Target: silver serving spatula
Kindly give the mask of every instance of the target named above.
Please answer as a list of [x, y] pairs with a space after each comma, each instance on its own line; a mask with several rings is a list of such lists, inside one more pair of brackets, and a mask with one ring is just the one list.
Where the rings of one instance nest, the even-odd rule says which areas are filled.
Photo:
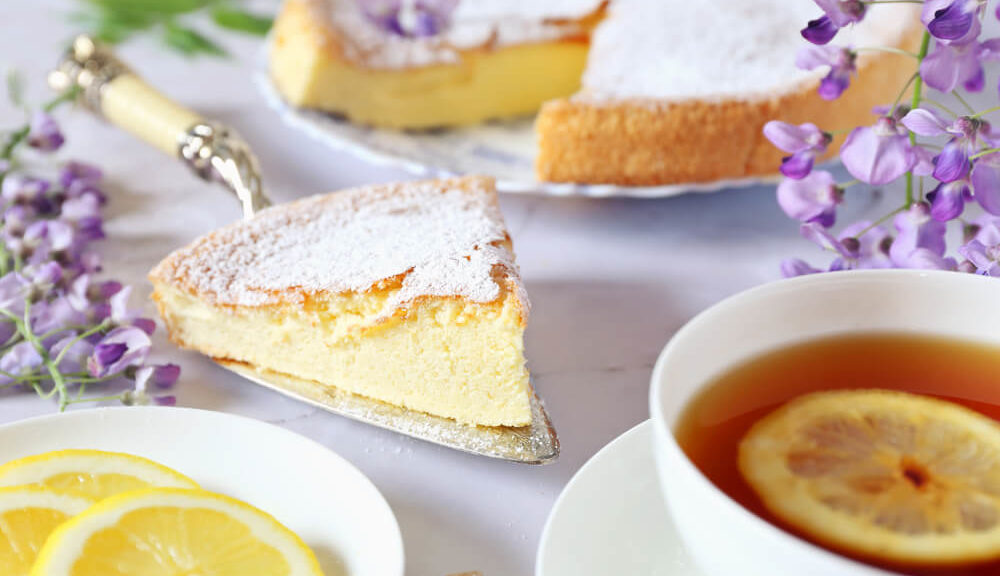
[[[257, 160], [245, 142], [233, 131], [175, 103], [147, 84], [108, 49], [87, 36], [79, 36], [49, 77], [49, 84], [58, 91], [80, 86], [80, 100], [87, 108], [166, 153], [182, 160], [201, 178], [221, 183], [233, 193], [242, 204], [243, 217], [248, 219], [271, 204], [262, 188]], [[258, 384], [331, 412], [444, 446], [476, 454], [531, 464], [542, 464], [556, 460], [560, 442], [538, 396], [532, 396], [532, 424], [524, 427], [490, 427], [472, 426], [373, 400], [318, 383], [260, 369], [250, 365], [223, 359], [213, 359], [220, 365]]]

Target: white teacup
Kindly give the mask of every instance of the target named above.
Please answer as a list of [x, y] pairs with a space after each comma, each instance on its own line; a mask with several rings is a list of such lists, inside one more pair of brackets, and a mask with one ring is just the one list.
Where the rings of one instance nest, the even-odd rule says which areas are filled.
[[735, 295], [701, 313], [674, 335], [659, 357], [651, 379], [650, 408], [655, 430], [655, 456], [662, 491], [678, 530], [696, 562], [708, 576], [884, 576], [890, 573], [849, 560], [788, 534], [743, 508], [707, 480], [680, 449], [673, 435], [674, 424], [691, 398], [719, 375], [738, 364], [772, 350], [824, 336], [869, 332], [901, 332], [960, 338], [1000, 345], [1000, 280], [952, 272], [900, 270], [878, 270], [820, 274], [775, 282]]

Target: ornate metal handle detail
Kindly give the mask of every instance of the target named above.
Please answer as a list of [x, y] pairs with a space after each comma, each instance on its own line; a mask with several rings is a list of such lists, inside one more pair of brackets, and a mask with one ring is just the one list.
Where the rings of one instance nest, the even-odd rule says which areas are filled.
[[48, 83], [55, 90], [64, 91], [75, 85], [82, 87], [81, 102], [96, 114], [103, 114], [101, 107], [102, 92], [111, 81], [123, 74], [130, 74], [131, 70], [111, 52], [88, 36], [80, 35], [73, 42], [60, 61], [56, 69], [49, 74]]
[[262, 189], [258, 162], [246, 142], [233, 131], [221, 125], [205, 121], [198, 114], [171, 101], [139, 78], [107, 48], [87, 36], [78, 36], [55, 70], [50, 74], [49, 83], [55, 89], [64, 90], [74, 85], [82, 87], [81, 99], [89, 109], [164, 151], [185, 161], [197, 175], [206, 180], [222, 182], [240, 199], [245, 219], [271, 204]]
[[214, 180], [222, 182], [235, 194], [242, 204], [244, 218], [250, 218], [258, 211], [270, 205], [269, 201], [262, 191], [260, 172], [257, 160], [244, 140], [233, 131], [219, 124], [204, 122], [190, 126], [180, 143], [179, 154], [197, 175], [206, 180]]

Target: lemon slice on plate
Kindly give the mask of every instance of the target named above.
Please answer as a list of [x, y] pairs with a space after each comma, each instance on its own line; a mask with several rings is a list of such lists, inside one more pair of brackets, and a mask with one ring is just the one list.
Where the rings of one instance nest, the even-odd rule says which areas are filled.
[[62, 450], [27, 457], [8, 462], [0, 467], [0, 486], [31, 485], [43, 486], [61, 493], [82, 497], [95, 501], [124, 492], [151, 487], [199, 488], [193, 480], [167, 467], [153, 461], [129, 454], [91, 450]]
[[268, 514], [238, 500], [201, 490], [154, 488], [119, 495], [106, 499], [64, 524], [51, 535], [39, 555], [31, 576], [178, 576], [201, 575], [224, 576], [322, 576], [316, 556], [300, 538]]
[[1000, 424], [976, 412], [949, 402], [906, 393], [872, 390], [822, 392], [799, 397], [757, 422], [744, 437], [739, 448], [739, 467], [742, 474], [772, 514], [820, 542], [841, 550], [881, 561], [922, 565], [954, 565], [1000, 558]]
[[28, 576], [38, 553], [50, 534], [60, 525], [70, 518], [86, 509], [92, 504], [89, 500], [57, 493], [41, 487], [18, 487], [14, 488], [0, 488], [0, 573], [4, 576]]

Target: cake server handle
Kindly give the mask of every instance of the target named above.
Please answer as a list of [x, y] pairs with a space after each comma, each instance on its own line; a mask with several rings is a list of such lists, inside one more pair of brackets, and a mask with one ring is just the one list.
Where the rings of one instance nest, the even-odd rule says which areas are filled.
[[76, 38], [49, 77], [49, 83], [54, 89], [63, 91], [77, 85], [80, 90], [80, 100], [87, 108], [171, 156], [180, 158], [202, 179], [222, 182], [242, 203], [244, 217], [248, 218], [271, 204], [262, 188], [259, 166], [256, 158], [244, 140], [232, 130], [220, 124], [205, 120], [198, 114], [174, 102], [146, 83], [106, 47], [88, 36], [82, 35]]

